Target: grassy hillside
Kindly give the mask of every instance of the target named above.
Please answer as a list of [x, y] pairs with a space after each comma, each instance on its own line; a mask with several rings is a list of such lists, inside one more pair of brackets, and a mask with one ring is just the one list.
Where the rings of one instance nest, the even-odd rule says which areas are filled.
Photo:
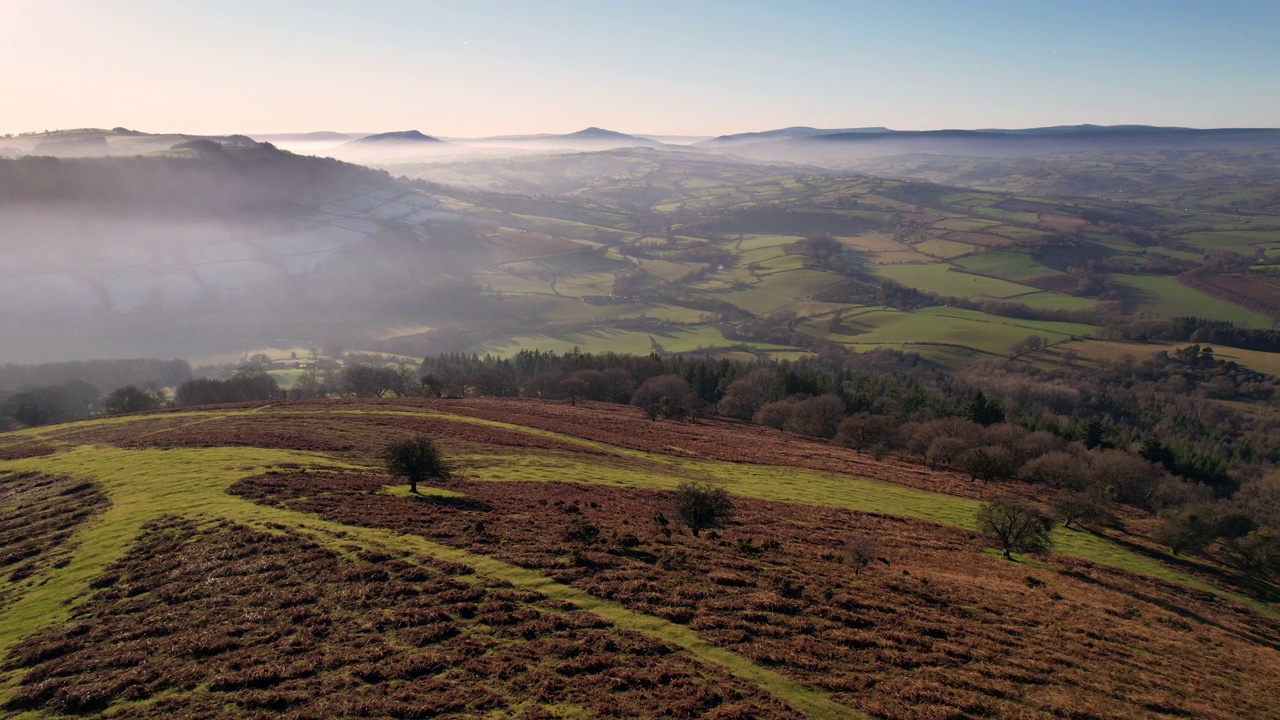
[[[1032, 495], [1020, 484], [990, 485], [730, 421], [653, 422], [629, 407], [529, 400], [327, 401], [193, 410], [95, 420], [0, 434], [0, 533], [7, 538], [43, 537], [32, 552], [7, 553], [0, 591], [0, 709], [22, 718], [105, 712], [114, 717], [277, 714], [285, 716], [750, 717], [1262, 717], [1280, 689], [1280, 614], [1222, 585], [1213, 566], [1166, 556], [1145, 539], [1146, 518], [1128, 518], [1128, 532], [1055, 531], [1055, 551], [1005, 562], [973, 532], [975, 507], [984, 497]], [[436, 437], [455, 468], [456, 480], [414, 496], [377, 468], [376, 453], [389, 440], [419, 432]], [[695, 537], [674, 522], [672, 489], [684, 479], [717, 483], [729, 490], [737, 511], [725, 527]], [[848, 541], [873, 537], [879, 559], [860, 574], [845, 560]]]

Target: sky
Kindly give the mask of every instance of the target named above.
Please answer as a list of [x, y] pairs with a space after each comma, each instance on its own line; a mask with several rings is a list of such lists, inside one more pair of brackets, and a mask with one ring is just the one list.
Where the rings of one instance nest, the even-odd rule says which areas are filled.
[[947, 0], [632, 1], [628, 0], [386, 0], [285, 2], [280, 0], [0, 0], [0, 133], [119, 126], [151, 132], [256, 133], [319, 131], [378, 132], [408, 129], [454, 137], [574, 131], [590, 126], [645, 134], [714, 135], [800, 125], [833, 128], [881, 126], [904, 130], [1131, 123], [1199, 127], [1280, 127], [1280, 3], [1273, 0]]

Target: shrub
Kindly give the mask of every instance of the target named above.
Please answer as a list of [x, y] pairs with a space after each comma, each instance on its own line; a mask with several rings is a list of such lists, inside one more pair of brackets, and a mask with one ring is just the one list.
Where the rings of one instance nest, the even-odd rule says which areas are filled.
[[677, 487], [674, 515], [677, 520], [688, 527], [696, 538], [702, 529], [718, 526], [730, 517], [733, 508], [727, 492], [723, 488], [704, 483], [685, 481]]
[[589, 521], [579, 518], [571, 521], [567, 524], [562, 532], [563, 539], [567, 542], [576, 542], [586, 544], [592, 543], [600, 536], [600, 531], [598, 527]]
[[875, 538], [869, 535], [863, 535], [851, 539], [845, 546], [846, 555], [854, 571], [855, 577], [875, 560], [879, 551], [879, 545]]

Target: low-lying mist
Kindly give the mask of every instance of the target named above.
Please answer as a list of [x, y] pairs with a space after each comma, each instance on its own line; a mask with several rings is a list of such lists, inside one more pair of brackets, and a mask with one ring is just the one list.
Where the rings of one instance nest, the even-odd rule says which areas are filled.
[[256, 146], [238, 151], [185, 148], [173, 156], [81, 159], [24, 158], [0, 161], [0, 326], [0, 363], [143, 356], [182, 357], [236, 350], [288, 338], [311, 344], [384, 335], [388, 327], [421, 324], [485, 307], [468, 275], [481, 260], [469, 243], [475, 228], [431, 197], [375, 171]]

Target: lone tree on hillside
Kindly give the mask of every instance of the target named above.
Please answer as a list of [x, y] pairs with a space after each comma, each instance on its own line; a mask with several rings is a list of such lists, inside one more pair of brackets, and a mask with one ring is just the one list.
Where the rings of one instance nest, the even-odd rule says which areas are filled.
[[1053, 521], [1026, 504], [1010, 499], [998, 499], [982, 504], [977, 514], [977, 524], [983, 535], [998, 542], [1002, 546], [1004, 558], [1012, 560], [1011, 552], [1040, 552], [1048, 549], [1051, 543], [1050, 532]]
[[419, 482], [434, 479], [445, 480], [451, 476], [439, 451], [430, 437], [420, 434], [411, 438], [391, 443], [380, 454], [388, 473], [409, 479], [412, 494], [418, 492], [417, 486]]
[[702, 529], [717, 526], [731, 515], [733, 507], [727, 492], [723, 488], [704, 483], [685, 481], [678, 486], [676, 491], [675, 518], [690, 529], [696, 538]]
[[104, 409], [108, 415], [113, 415], [148, 411], [158, 409], [161, 404], [161, 398], [155, 393], [146, 391], [132, 385], [128, 385], [117, 389], [108, 394], [103, 401]]
[[872, 535], [862, 535], [853, 538], [845, 544], [846, 555], [854, 571], [855, 577], [859, 576], [861, 572], [876, 559], [879, 551], [879, 544]]

